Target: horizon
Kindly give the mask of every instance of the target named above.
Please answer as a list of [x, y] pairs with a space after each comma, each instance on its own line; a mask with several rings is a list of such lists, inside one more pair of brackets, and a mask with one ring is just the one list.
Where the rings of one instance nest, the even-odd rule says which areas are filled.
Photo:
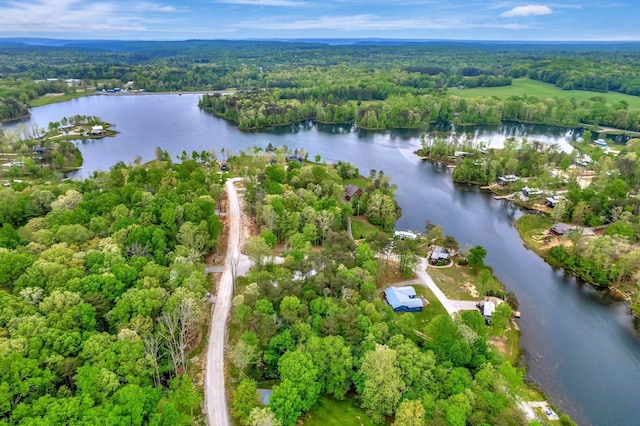
[[432, 0], [401, 0], [392, 3], [385, 0], [328, 0], [319, 4], [308, 0], [197, 0], [186, 5], [175, 0], [122, 2], [118, 1], [42, 0], [28, 1], [0, 0], [0, 38], [34, 38], [76, 40], [149, 41], [234, 40], [367, 39], [409, 41], [547, 42], [640, 42], [640, 33], [636, 28], [637, 7], [632, 2], [593, 0], [556, 2], [498, 1], [491, 2], [452, 0], [445, 4]]

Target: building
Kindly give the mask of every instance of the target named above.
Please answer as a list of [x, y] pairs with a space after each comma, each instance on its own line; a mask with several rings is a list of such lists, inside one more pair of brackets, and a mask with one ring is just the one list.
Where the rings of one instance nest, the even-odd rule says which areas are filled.
[[387, 301], [395, 312], [421, 312], [423, 308], [423, 300], [417, 296], [414, 288], [410, 286], [405, 286], [403, 287], [390, 287], [384, 290]]
[[345, 194], [345, 198], [348, 202], [349, 201], [354, 197], [360, 197], [363, 193], [362, 189], [357, 186], [353, 185], [346, 185], [344, 188]]
[[104, 129], [102, 125], [95, 125], [97, 126], [93, 126], [91, 130], [91, 135], [100, 135], [103, 133]]
[[598, 140], [594, 141], [594, 145], [604, 148], [608, 146], [606, 140], [602, 139], [596, 139]]
[[524, 186], [526, 187], [522, 188], [522, 193], [525, 197], [529, 197], [536, 196], [543, 194], [543, 191], [537, 188], [531, 188]]
[[554, 195], [556, 196], [548, 197], [545, 200], [545, 204], [549, 207], [554, 208], [557, 204], [566, 199], [564, 196], [560, 195]]
[[556, 224], [555, 224], [549, 229], [550, 233], [556, 236], [561, 236], [568, 235], [577, 231], [578, 227], [576, 226], [563, 223], [558, 223]]
[[492, 314], [494, 313], [496, 306], [494, 302], [490, 301], [485, 301], [485, 302], [482, 307], [482, 312], [485, 319], [485, 321], [490, 322], [492, 318]]
[[513, 183], [520, 179], [516, 176], [514, 175], [504, 175], [506, 176], [502, 176], [498, 177], [498, 184], [502, 186], [505, 186], [511, 183]]
[[448, 251], [446, 248], [439, 246], [435, 246], [431, 254], [430, 259], [432, 262], [436, 262], [436, 263], [442, 260], [448, 260], [450, 256]]
[[395, 231], [394, 234], [394, 238], [398, 238], [402, 240], [409, 239], [414, 240], [417, 238], [417, 234], [413, 233], [409, 231]]

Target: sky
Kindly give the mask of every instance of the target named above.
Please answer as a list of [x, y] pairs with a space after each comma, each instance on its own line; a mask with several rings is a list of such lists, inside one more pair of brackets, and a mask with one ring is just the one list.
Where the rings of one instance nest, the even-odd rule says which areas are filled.
[[352, 38], [487, 40], [540, 41], [640, 41], [640, 6], [637, 0], [590, 0], [561, 2], [468, 0], [323, 0], [199, 0], [191, 1], [167, 0], [156, 1], [118, 0], [0, 0], [0, 37], [37, 37], [71, 39], [166, 40], [211, 39], [251, 39]]

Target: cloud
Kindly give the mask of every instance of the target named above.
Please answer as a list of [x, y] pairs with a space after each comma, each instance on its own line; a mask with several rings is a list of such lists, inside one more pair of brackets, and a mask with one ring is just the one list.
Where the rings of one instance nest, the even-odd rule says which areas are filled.
[[184, 12], [190, 9], [187, 7], [181, 7], [179, 8], [174, 6], [161, 4], [152, 2], [142, 1], [144, 2], [137, 2], [132, 4], [131, 8], [136, 11], [151, 12], [171, 13], [178, 12]]
[[260, 6], [273, 6], [292, 7], [305, 6], [308, 4], [304, 1], [288, 0], [219, 0], [218, 3], [222, 3], [239, 5]]
[[527, 5], [523, 6], [518, 6], [504, 12], [499, 16], [504, 17], [521, 17], [537, 15], [543, 15], [552, 14], [553, 12], [551, 8], [545, 5]]

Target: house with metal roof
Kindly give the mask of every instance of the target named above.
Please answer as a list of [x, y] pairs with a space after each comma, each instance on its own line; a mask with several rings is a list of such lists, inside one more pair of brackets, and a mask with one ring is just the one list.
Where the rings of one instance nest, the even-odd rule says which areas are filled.
[[423, 301], [417, 296], [414, 288], [410, 286], [405, 286], [403, 287], [390, 287], [384, 290], [387, 301], [395, 312], [421, 312], [423, 308]]

